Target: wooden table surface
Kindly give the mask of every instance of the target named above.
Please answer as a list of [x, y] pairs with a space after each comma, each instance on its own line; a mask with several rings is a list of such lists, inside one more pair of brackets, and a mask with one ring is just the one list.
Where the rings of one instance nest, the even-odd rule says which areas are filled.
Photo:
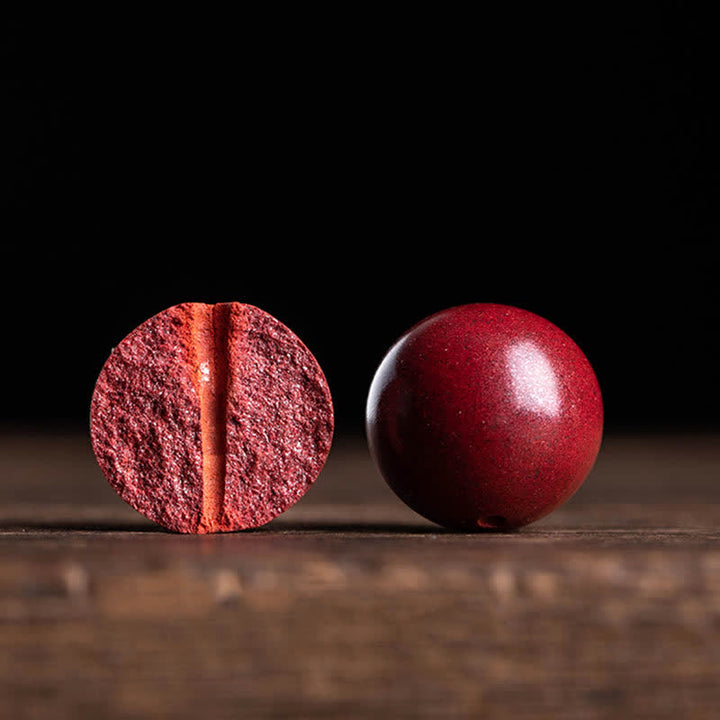
[[421, 519], [397, 500], [374, 470], [361, 437], [337, 438], [324, 472], [302, 502], [263, 529], [230, 535], [184, 536], [163, 532], [122, 503], [99, 473], [85, 433], [57, 435], [5, 432], [0, 435], [0, 718], [69, 720], [131, 718], [541, 718], [566, 719], [625, 718], [718, 720], [720, 708], [720, 435], [607, 436], [593, 474], [569, 504], [532, 526], [507, 535], [450, 533]]

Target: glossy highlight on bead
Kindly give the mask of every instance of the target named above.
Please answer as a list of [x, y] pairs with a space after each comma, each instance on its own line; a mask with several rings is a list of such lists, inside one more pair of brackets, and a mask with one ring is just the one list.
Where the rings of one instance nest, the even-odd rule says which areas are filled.
[[444, 309], [420, 321], [401, 336], [385, 355], [373, 378], [367, 398], [366, 431], [370, 453], [389, 486], [410, 508], [437, 524], [457, 530], [506, 530], [528, 525], [560, 507], [576, 492], [592, 469], [603, 438], [603, 404], [597, 377], [583, 352], [569, 336], [551, 322], [527, 310], [501, 304], [477, 303]]

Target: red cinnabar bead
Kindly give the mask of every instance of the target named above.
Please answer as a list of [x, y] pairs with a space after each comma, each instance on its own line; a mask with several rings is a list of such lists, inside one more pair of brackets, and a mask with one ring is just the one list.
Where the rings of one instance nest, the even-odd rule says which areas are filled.
[[235, 302], [214, 304], [186, 303], [170, 307], [134, 329], [112, 352], [98, 378], [91, 406], [91, 437], [98, 463], [112, 486], [127, 503], [147, 517], [169, 529], [192, 534], [239, 530], [265, 524], [300, 499], [317, 477], [329, 453], [334, 427], [331, 397], [323, 372], [306, 346], [284, 324], [257, 307]]
[[541, 518], [568, 500], [583, 482], [595, 462], [602, 440], [603, 408], [599, 384], [587, 358], [571, 338], [548, 320], [525, 310], [498, 304], [471, 304], [445, 309], [419, 322], [398, 339], [385, 356], [372, 381], [367, 402], [366, 429], [370, 453], [389, 486], [411, 508], [429, 520], [449, 528], [464, 530], [518, 528]]

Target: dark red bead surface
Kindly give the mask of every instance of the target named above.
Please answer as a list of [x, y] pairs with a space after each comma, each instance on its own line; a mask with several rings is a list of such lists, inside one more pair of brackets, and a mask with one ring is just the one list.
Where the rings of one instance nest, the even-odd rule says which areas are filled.
[[370, 452], [386, 482], [409, 507], [428, 519], [446, 527], [465, 530], [518, 528], [541, 518], [568, 500], [584, 481], [593, 466], [602, 441], [603, 407], [599, 384], [590, 363], [575, 342], [554, 324], [531, 312], [510, 306], [478, 303], [449, 308], [424, 319], [402, 335], [385, 356], [372, 381], [367, 401], [366, 430]]

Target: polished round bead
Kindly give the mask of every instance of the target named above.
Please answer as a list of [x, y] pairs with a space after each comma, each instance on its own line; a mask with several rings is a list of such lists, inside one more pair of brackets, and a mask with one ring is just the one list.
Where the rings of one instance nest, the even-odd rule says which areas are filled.
[[374, 376], [367, 399], [366, 430], [371, 455], [389, 486], [408, 506], [427, 519], [448, 528], [465, 530], [518, 528], [540, 519], [567, 501], [579, 488], [592, 468], [600, 448], [603, 429], [603, 406], [598, 380], [588, 360], [575, 342], [553, 323], [529, 311], [505, 305], [480, 303], [447, 308], [426, 318], [405, 332], [387, 353]]

